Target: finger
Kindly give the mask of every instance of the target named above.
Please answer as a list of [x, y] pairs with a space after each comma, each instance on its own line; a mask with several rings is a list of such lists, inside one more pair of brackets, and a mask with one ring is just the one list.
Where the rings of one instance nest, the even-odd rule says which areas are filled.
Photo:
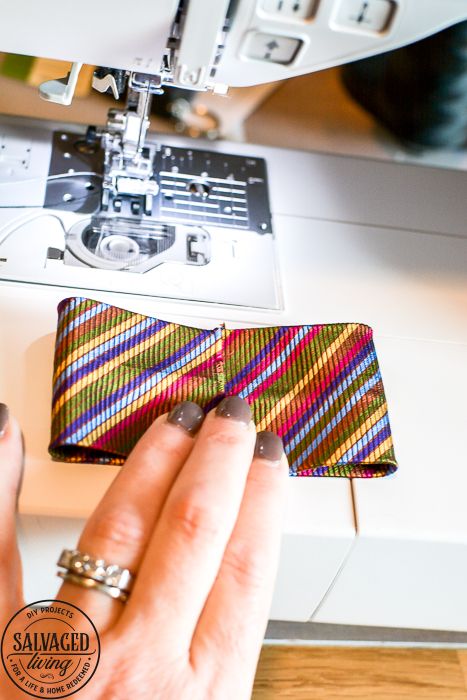
[[[175, 407], [170, 414], [161, 417], [150, 427], [137, 444], [116, 478], [86, 524], [78, 544], [79, 551], [104, 560], [108, 564], [115, 564], [136, 574], [145, 548], [168, 493], [177, 474], [193, 447], [194, 437], [204, 418], [203, 409], [191, 402], [183, 402]], [[95, 589], [86, 589], [65, 581], [59, 593], [58, 597], [82, 607], [90, 616], [100, 632], [110, 628], [121, 613], [123, 604]]]
[[0, 511], [2, 518], [0, 533], [0, 616], [8, 617], [24, 605], [22, 593], [21, 565], [16, 536], [16, 520], [17, 502], [22, 479], [24, 458], [23, 443], [20, 427], [14, 417], [10, 415], [5, 404], [0, 404]]
[[195, 634], [192, 646], [192, 660], [194, 665], [204, 657], [210, 658], [212, 669], [222, 669], [222, 659], [228, 658], [232, 662], [238, 664], [238, 680], [246, 686], [235, 690], [239, 697], [249, 697], [259, 654], [266, 627], [279, 555], [283, 505], [288, 473], [287, 461], [284, 455], [281, 440], [272, 433], [264, 432], [258, 434], [255, 455], [250, 471], [238, 519], [224, 556], [217, 579], [204, 609]]
[[196, 624], [219, 569], [226, 546], [237, 518], [254, 449], [255, 431], [248, 404], [238, 397], [227, 397], [206, 419], [194, 446], [169, 495], [143, 560], [132, 596], [121, 619], [122, 624], [131, 627], [143, 613], [153, 622], [147, 631], [149, 648], [152, 634], [158, 639], [163, 628], [165, 648], [174, 652], [189, 648]]

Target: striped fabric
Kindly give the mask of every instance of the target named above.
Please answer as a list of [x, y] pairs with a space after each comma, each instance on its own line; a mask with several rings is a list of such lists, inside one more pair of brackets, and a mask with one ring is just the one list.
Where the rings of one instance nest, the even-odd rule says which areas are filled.
[[54, 367], [51, 454], [56, 459], [74, 462], [121, 464], [139, 438], [157, 416], [168, 411], [179, 401], [191, 399], [210, 411], [224, 396], [236, 394], [249, 401], [258, 430], [273, 430], [282, 437], [293, 476], [377, 477], [390, 474], [397, 469], [384, 391], [370, 328], [359, 324], [337, 324], [228, 330], [222, 327], [211, 330], [202, 330], [150, 318], [88, 299], [72, 298], [60, 302]]

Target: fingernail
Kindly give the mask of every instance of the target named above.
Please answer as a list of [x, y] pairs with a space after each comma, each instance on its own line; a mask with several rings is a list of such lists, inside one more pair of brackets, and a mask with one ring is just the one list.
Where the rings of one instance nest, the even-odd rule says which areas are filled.
[[6, 405], [2, 403], [0, 403], [0, 438], [2, 438], [6, 430], [8, 421], [9, 413], [8, 409]]
[[216, 408], [216, 414], [218, 417], [229, 418], [249, 425], [251, 418], [251, 411], [247, 402], [238, 396], [226, 396]]
[[204, 413], [200, 406], [193, 402], [189, 401], [183, 401], [175, 406], [168, 415], [167, 421], [172, 424], [180, 427], [193, 436], [198, 432], [204, 419]]
[[254, 455], [255, 457], [267, 460], [273, 462], [279, 463], [282, 458], [284, 452], [282, 440], [275, 433], [268, 431], [262, 431], [257, 434]]

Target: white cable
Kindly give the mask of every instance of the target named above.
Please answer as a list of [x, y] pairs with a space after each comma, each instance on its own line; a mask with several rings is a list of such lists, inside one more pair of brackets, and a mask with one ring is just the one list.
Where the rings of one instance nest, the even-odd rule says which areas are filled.
[[67, 232], [62, 220], [58, 215], [41, 211], [39, 214], [31, 216], [31, 215], [15, 219], [10, 225], [5, 227], [1, 233], [3, 234], [0, 240], [0, 246], [12, 235], [29, 223], [45, 217], [48, 218], [54, 218], [59, 222], [64, 233], [66, 235]]
[[70, 172], [46, 176], [42, 176], [33, 178], [29, 178], [11, 181], [0, 181], [0, 186], [11, 185], [16, 185], [30, 182], [55, 180], [80, 176], [90, 176], [97, 177], [102, 179], [104, 175], [91, 171], [77, 171], [75, 172]]
[[38, 218], [39, 213], [32, 215], [29, 211], [27, 214], [16, 218], [2, 229], [0, 231], [3, 235], [0, 239], [0, 246], [4, 243], [11, 234], [13, 232], [18, 228], [25, 224]]

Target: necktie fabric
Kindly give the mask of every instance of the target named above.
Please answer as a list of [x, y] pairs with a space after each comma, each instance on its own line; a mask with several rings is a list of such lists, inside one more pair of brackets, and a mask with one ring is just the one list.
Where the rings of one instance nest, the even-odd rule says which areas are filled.
[[222, 326], [211, 330], [197, 329], [148, 317], [85, 298], [69, 298], [59, 304], [55, 355], [50, 453], [55, 459], [71, 462], [122, 464], [136, 442], [157, 416], [167, 412], [181, 400], [194, 400], [207, 411], [213, 408], [227, 395], [237, 394], [248, 401], [258, 430], [272, 430], [282, 437], [292, 476], [380, 477], [390, 474], [397, 469], [383, 385], [370, 327], [355, 323], [228, 330]]

